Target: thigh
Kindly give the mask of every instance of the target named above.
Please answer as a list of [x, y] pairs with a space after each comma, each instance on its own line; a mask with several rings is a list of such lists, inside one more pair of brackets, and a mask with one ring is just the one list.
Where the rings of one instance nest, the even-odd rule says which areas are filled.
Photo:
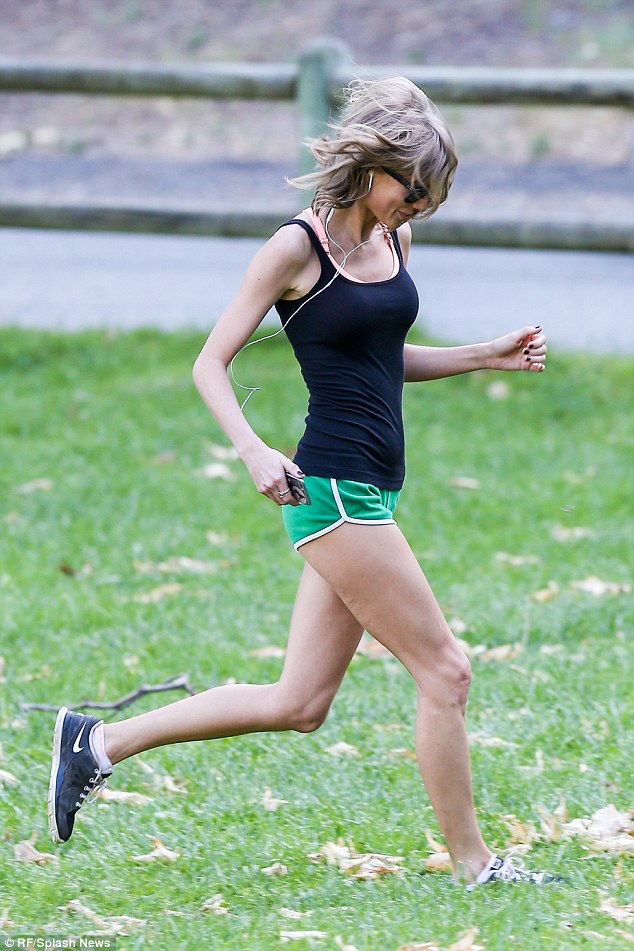
[[328, 699], [334, 696], [359, 643], [363, 627], [324, 578], [309, 564], [305, 564], [294, 606], [284, 667], [280, 680], [286, 691], [295, 696]]
[[458, 656], [464, 661], [464, 655], [449, 628], [429, 584], [408, 543], [396, 525], [357, 525], [346, 523], [330, 533], [303, 546], [301, 552], [309, 563], [333, 589], [360, 624], [389, 649], [417, 679], [421, 673], [437, 670]]

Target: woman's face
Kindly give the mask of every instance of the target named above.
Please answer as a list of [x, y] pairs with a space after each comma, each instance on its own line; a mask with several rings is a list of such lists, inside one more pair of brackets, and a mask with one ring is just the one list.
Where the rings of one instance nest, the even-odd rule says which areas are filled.
[[424, 188], [410, 182], [406, 176], [395, 170], [389, 169], [375, 169], [373, 175], [372, 186], [365, 200], [368, 209], [381, 221], [391, 229], [399, 226], [428, 209], [430, 197]]

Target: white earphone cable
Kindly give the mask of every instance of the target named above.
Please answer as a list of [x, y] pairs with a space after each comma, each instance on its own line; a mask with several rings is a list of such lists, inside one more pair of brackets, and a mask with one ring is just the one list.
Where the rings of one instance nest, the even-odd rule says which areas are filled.
[[242, 412], [251, 397], [262, 388], [258, 386], [252, 387], [243, 385], [236, 380], [233, 368], [234, 362], [243, 351], [256, 344], [272, 339], [284, 331], [288, 325], [305, 305], [313, 300], [331, 286], [338, 275], [344, 270], [346, 262], [352, 253], [371, 241], [374, 235], [359, 244], [346, 253], [342, 247], [331, 237], [328, 231], [328, 225], [336, 208], [332, 207], [325, 221], [325, 229], [328, 239], [345, 255], [339, 265], [335, 262], [336, 271], [330, 280], [321, 288], [301, 303], [285, 323], [275, 332], [266, 336], [258, 338], [247, 343], [236, 353], [228, 366], [232, 381], [238, 388], [250, 391], [239, 408]]

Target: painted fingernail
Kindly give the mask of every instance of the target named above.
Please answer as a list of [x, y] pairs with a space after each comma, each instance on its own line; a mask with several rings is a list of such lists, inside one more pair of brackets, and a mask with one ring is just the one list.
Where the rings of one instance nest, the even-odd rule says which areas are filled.
[[530, 349], [534, 348], [535, 344], [534, 343], [530, 343], [528, 346], [528, 349]]
[[532, 357], [528, 356], [525, 358], [527, 362], [531, 362], [531, 358]]
[[526, 347], [523, 351], [524, 354], [528, 354], [529, 353], [529, 349], [527, 348]]

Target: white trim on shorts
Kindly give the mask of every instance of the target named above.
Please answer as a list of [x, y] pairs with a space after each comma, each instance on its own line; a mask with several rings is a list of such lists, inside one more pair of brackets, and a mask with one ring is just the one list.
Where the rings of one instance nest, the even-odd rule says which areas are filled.
[[297, 552], [301, 546], [324, 535], [329, 533], [346, 522], [365, 525], [369, 524], [376, 525], [381, 525], [396, 524], [396, 520], [392, 517], [388, 519], [364, 519], [354, 518], [348, 515], [345, 509], [339, 490], [336, 478], [331, 478], [330, 483], [336, 505], [341, 517], [330, 525], [295, 542], [293, 546]]

